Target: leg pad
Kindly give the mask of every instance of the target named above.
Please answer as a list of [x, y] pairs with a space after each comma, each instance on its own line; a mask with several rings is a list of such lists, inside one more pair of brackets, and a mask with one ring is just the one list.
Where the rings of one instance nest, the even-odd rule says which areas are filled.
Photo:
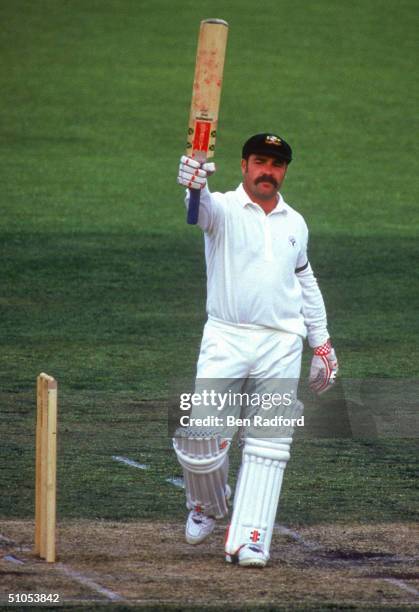
[[228, 472], [228, 453], [230, 445], [229, 440], [222, 439], [219, 435], [210, 433], [203, 435], [202, 431], [196, 432], [191, 429], [177, 430], [172, 442], [179, 462], [183, 469], [187, 501], [186, 505], [190, 510], [195, 509], [209, 516], [221, 518], [227, 515], [228, 511], [226, 496], [228, 492], [227, 482]]
[[227, 535], [225, 549], [229, 561], [233, 561], [241, 547], [247, 544], [256, 545], [262, 550], [268, 559], [272, 535], [285, 468], [290, 455], [290, 446], [292, 438], [265, 439], [245, 438], [242, 464], [236, 489], [232, 519]]

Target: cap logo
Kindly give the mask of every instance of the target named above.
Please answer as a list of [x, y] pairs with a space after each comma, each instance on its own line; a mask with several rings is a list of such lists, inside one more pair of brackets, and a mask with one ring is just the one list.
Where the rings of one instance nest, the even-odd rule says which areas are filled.
[[281, 146], [282, 144], [282, 143], [281, 139], [276, 136], [272, 135], [268, 135], [265, 139], [265, 143], [268, 144], [272, 145]]

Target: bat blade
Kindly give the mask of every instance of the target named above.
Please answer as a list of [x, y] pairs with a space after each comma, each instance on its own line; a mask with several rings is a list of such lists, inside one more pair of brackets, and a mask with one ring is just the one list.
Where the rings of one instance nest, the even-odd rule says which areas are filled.
[[[228, 25], [226, 21], [219, 19], [208, 19], [201, 22], [198, 41], [191, 105], [189, 120], [186, 154], [202, 163], [214, 155], [217, 132], [219, 108], [228, 31]], [[190, 195], [187, 219], [188, 224], [196, 224], [198, 219], [200, 194], [200, 190], [190, 190]]]

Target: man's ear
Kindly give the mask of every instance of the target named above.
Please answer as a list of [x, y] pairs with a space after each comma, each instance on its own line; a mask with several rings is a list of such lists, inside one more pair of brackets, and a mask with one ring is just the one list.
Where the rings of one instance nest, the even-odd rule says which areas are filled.
[[241, 166], [242, 174], [244, 175], [247, 171], [247, 161], [246, 159], [242, 159], [241, 162]]

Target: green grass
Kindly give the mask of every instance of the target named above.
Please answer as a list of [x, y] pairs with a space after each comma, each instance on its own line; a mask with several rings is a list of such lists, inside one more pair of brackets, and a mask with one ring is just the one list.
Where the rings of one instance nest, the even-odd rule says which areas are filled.
[[[291, 142], [295, 153], [284, 188], [285, 199], [305, 215], [311, 231], [310, 256], [326, 300], [331, 330], [344, 377], [415, 377], [419, 360], [418, 299], [418, 178], [413, 166], [417, 151], [416, 70], [417, 2], [404, 0], [392, 5], [385, 0], [266, 1], [257, 7], [249, 1], [212, 2], [209, 10], [194, 3], [82, 0], [37, 2], [4, 0], [0, 7], [1, 92], [0, 160], [2, 171], [0, 238], [0, 299], [1, 346], [0, 383], [1, 485], [0, 516], [29, 516], [32, 512], [33, 391], [36, 374], [45, 369], [61, 382], [60, 429], [62, 433], [60, 491], [61, 516], [127, 518], [183, 515], [182, 493], [162, 481], [178, 469], [169, 446], [160, 409], [158, 423], [140, 411], [142, 400], [164, 400], [175, 377], [193, 377], [205, 311], [205, 273], [201, 233], [186, 226], [182, 191], [175, 182], [178, 159], [184, 147], [199, 19], [216, 15], [231, 22], [213, 189], [226, 190], [240, 182], [239, 161], [242, 142], [255, 131], [274, 130]], [[415, 448], [413, 443], [306, 440], [296, 444], [288, 475], [281, 520], [298, 523], [322, 520], [370, 520], [411, 518], [413, 488], [410, 467]], [[112, 453], [150, 459], [154, 470], [142, 473], [111, 462]]]
[[[181, 476], [181, 470], [175, 458], [167, 433], [167, 412], [161, 402], [140, 402], [131, 393], [65, 392], [61, 394], [59, 422], [58, 485], [58, 503], [60, 519], [77, 517], [128, 520], [162, 518], [182, 520], [185, 511], [183, 491], [166, 482], [167, 478]], [[413, 501], [415, 493], [415, 441], [393, 439], [355, 440], [348, 438], [313, 439], [304, 437], [295, 441], [291, 461], [286, 473], [279, 517], [282, 523], [300, 524], [340, 522], [413, 521], [417, 518], [417, 509]], [[33, 510], [34, 452], [34, 438], [32, 434], [34, 423], [33, 399], [30, 395], [2, 394], [0, 398], [5, 409], [0, 420], [0, 432], [3, 440], [0, 450], [0, 478], [3, 494], [0, 498], [0, 516], [26, 518]], [[231, 452], [230, 482], [234, 484], [240, 457], [239, 449], [234, 445]], [[149, 466], [148, 470], [135, 469], [113, 460], [113, 456], [123, 456]]]

